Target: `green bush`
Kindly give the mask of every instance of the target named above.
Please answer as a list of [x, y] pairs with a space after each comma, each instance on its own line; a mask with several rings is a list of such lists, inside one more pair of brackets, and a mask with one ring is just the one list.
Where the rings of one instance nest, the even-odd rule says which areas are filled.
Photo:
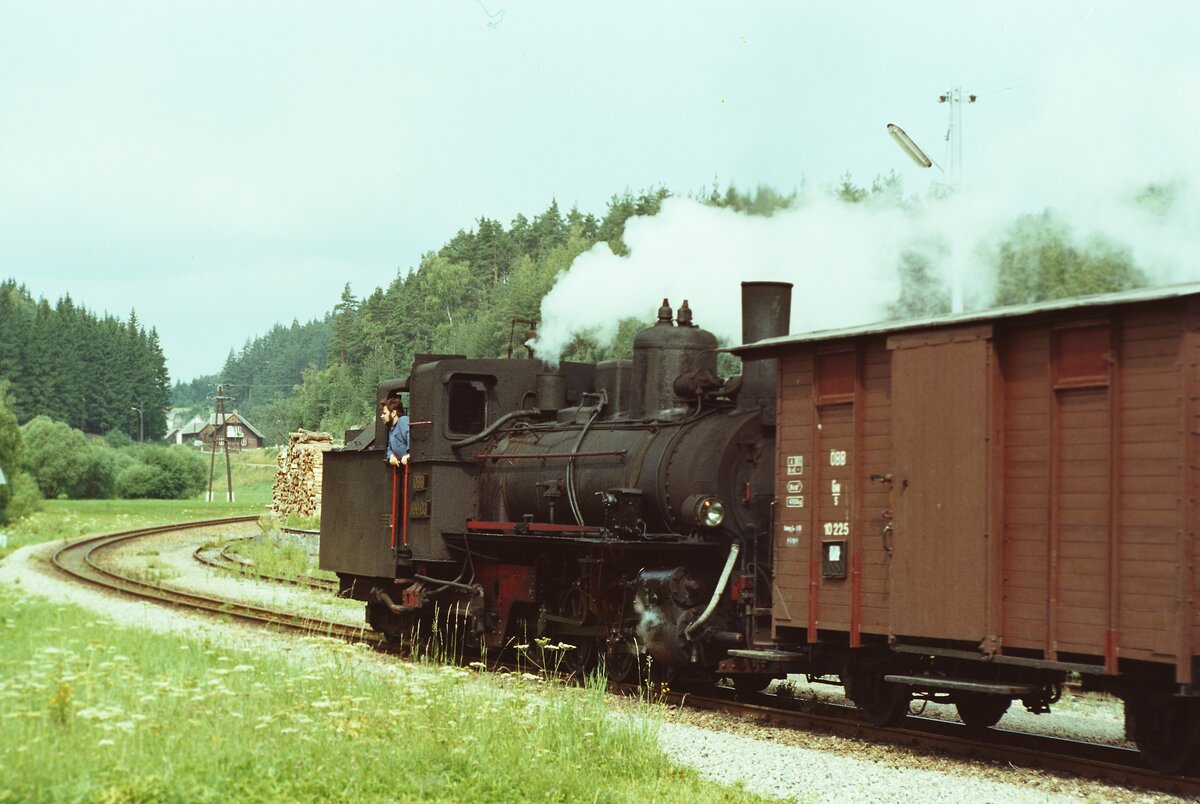
[[94, 443], [88, 440], [86, 448], [79, 454], [79, 463], [81, 470], [69, 495], [72, 499], [111, 499], [115, 493], [116, 470], [114, 461], [115, 453], [101, 441]]
[[8, 392], [9, 384], [7, 380], [0, 380], [0, 467], [9, 477], [11, 483], [11, 476], [15, 474], [20, 467], [22, 454], [22, 442], [21, 433], [13, 408], [12, 400]]
[[140, 446], [123, 450], [118, 460], [126, 462], [117, 477], [116, 488], [118, 495], [123, 498], [183, 499], [193, 496], [203, 489], [205, 484], [205, 468], [203, 458], [184, 447]]
[[134, 463], [123, 470], [116, 479], [116, 490], [119, 497], [128, 499], [166, 498], [166, 478], [163, 472], [156, 468], [143, 463]]
[[130, 446], [136, 442], [126, 433], [118, 428], [114, 428], [104, 435], [104, 437], [109, 446], [118, 449]]
[[65, 497], [76, 499], [112, 497], [115, 486], [113, 455], [106, 447], [94, 445], [83, 433], [62, 422], [56, 422], [45, 416], [37, 416], [20, 428], [23, 449], [22, 466], [34, 476], [40, 491], [47, 498]]
[[42, 500], [42, 496], [35, 480], [28, 472], [18, 471], [11, 474], [6, 474], [8, 484], [0, 487], [0, 508], [3, 512], [0, 516], [0, 523], [7, 522], [15, 522], [40, 509]]

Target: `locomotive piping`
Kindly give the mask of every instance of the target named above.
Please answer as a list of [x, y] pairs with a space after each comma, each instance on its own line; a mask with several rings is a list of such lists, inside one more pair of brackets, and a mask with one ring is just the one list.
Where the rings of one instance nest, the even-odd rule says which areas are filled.
[[483, 589], [477, 584], [465, 584], [455, 581], [443, 580], [425, 576], [418, 574], [414, 574], [414, 579], [432, 584], [440, 584], [444, 589], [445, 587], [460, 589], [475, 594], [483, 595]]
[[724, 568], [715, 588], [713, 595], [705, 609], [697, 619], [685, 629], [685, 638], [692, 639], [694, 634], [707, 620], [713, 613], [726, 586], [740, 550], [740, 545], [736, 542], [731, 545], [730, 552]]
[[383, 603], [389, 610], [396, 614], [400, 614], [405, 613], [405, 610], [394, 602], [383, 590], [376, 588], [372, 590], [373, 595], [378, 601]]
[[541, 411], [537, 408], [512, 411], [498, 418], [490, 425], [479, 433], [451, 443], [450, 446], [455, 449], [467, 446], [486, 439], [502, 426], [513, 419], [540, 415]]
[[574, 485], [574, 466], [575, 462], [574, 453], [577, 453], [588, 430], [600, 414], [607, 400], [605, 393], [596, 406], [594, 412], [582, 429], [579, 436], [571, 450], [572, 457], [568, 459], [566, 484], [569, 503], [577, 524], [582, 527], [584, 524], [581, 512], [578, 505], [577, 495]]

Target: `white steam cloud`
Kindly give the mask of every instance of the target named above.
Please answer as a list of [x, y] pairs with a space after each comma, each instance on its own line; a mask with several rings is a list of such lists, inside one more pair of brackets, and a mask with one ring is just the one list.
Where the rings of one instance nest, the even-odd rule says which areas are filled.
[[[1018, 216], [1051, 209], [1083, 251], [1099, 237], [1129, 252], [1136, 266], [1158, 285], [1200, 279], [1200, 150], [1193, 143], [1200, 116], [1184, 90], [1200, 85], [1200, 58], [1167, 43], [1158, 59], [1122, 60], [1120, 43], [1093, 39], [1067, 43], [1042, 66], [1025, 92], [1024, 123], [990, 131], [974, 130], [967, 186], [946, 200], [924, 200], [917, 212], [869, 204], [846, 204], [814, 191], [771, 218], [754, 217], [680, 198], [666, 200], [658, 216], [628, 220], [624, 238], [630, 253], [620, 258], [602, 243], [578, 258], [543, 301], [538, 350], [544, 357], [557, 357], [575, 332], [589, 332], [604, 344], [615, 334], [620, 318], [634, 317], [650, 322], [663, 296], [675, 307], [688, 298], [697, 324], [732, 342], [740, 341], [740, 281], [779, 280], [794, 282], [791, 333], [882, 320], [900, 292], [899, 261], [905, 250], [925, 255], [947, 288], [956, 274], [962, 279], [967, 309], [989, 306], [993, 297], [988, 256]], [[1173, 200], [1165, 212], [1136, 202], [1137, 194], [1151, 184], [1170, 187]]]
[[[740, 282], [745, 279], [794, 281], [793, 320], [806, 328], [834, 326], [881, 314], [898, 295], [899, 281], [893, 266], [896, 252], [909, 237], [903, 215], [895, 210], [865, 211], [823, 197], [798, 210], [782, 212], [771, 218], [753, 217], [683, 199], [666, 199], [658, 216], [629, 219], [623, 236], [631, 254], [618, 258], [604, 242], [579, 257], [543, 301], [537, 352], [545, 356], [558, 355], [576, 331], [590, 331], [603, 343], [611, 339], [621, 318], [636, 317], [650, 321], [664, 296], [677, 308], [686, 297], [699, 325], [735, 342], [740, 339]], [[869, 219], [873, 237], [841, 238], [839, 233], [861, 228]]]

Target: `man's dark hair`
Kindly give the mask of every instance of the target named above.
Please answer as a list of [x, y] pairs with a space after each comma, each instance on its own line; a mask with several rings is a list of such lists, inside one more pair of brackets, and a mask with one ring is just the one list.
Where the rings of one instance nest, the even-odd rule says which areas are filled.
[[383, 403], [382, 407], [387, 410], [396, 412], [400, 416], [405, 415], [405, 409], [402, 401], [399, 396], [389, 396]]

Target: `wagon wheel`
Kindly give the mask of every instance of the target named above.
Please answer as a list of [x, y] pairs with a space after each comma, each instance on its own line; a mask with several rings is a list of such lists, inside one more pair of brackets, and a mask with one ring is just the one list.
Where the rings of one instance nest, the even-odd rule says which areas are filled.
[[863, 713], [866, 720], [871, 724], [877, 726], [896, 726], [908, 715], [911, 698], [910, 688], [884, 681], [882, 671], [860, 672], [848, 676], [844, 679], [847, 695]]
[[1126, 709], [1133, 719], [1133, 739], [1149, 766], [1160, 773], [1169, 774], [1191, 773], [1200, 767], [1200, 706], [1197, 701], [1182, 699], [1161, 693], [1147, 695], [1126, 701]]
[[[558, 640], [573, 645], [572, 649], [566, 650], [563, 654], [563, 669], [582, 677], [593, 671], [597, 665], [599, 654], [599, 647], [597, 638], [580, 635], [569, 635]], [[586, 625], [594, 624], [595, 618], [591, 612], [587, 593], [580, 586], [572, 586], [567, 592], [560, 610], [563, 616]]]
[[983, 731], [996, 725], [1011, 706], [1011, 699], [1003, 696], [965, 692], [956, 694], [955, 704], [959, 717], [967, 728], [973, 731]]

